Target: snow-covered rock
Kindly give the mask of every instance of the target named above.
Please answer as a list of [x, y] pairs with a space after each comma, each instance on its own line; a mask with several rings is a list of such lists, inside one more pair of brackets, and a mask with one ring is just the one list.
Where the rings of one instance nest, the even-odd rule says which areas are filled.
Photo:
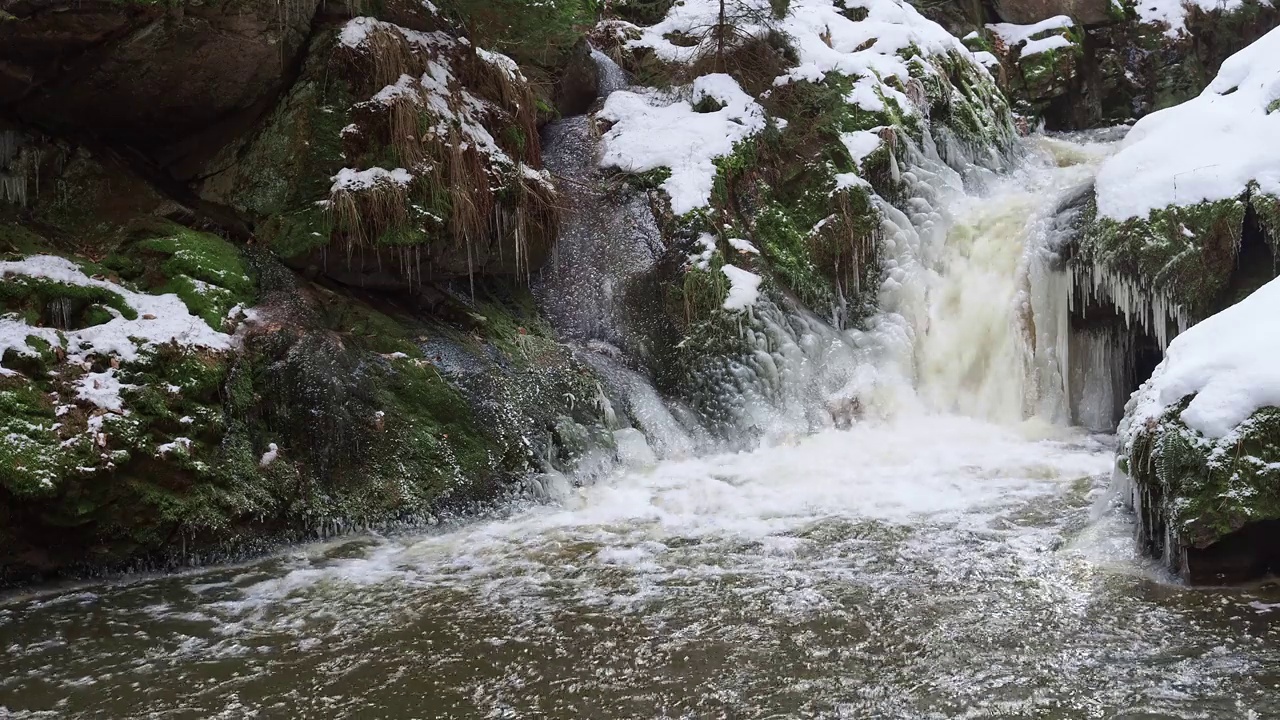
[[1117, 220], [1150, 215], [1151, 211], [1174, 205], [1184, 206], [1239, 197], [1255, 181], [1261, 192], [1280, 196], [1280, 27], [1226, 60], [1214, 81], [1196, 99], [1152, 114], [1138, 121], [1126, 138], [1120, 151], [1103, 164], [1096, 179], [1099, 215]]
[[[671, 175], [660, 185], [670, 195], [673, 212], [682, 215], [709, 202], [716, 173], [715, 159], [731, 153], [735, 144], [765, 128], [764, 112], [756, 101], [744, 92], [733, 78], [724, 74], [712, 74], [697, 78], [691, 88], [689, 100], [672, 100], [662, 93], [618, 91], [610, 95], [599, 116], [615, 123], [604, 137], [603, 165], [617, 167], [629, 172], [642, 172], [668, 167]], [[722, 106], [713, 112], [696, 112], [695, 107], [708, 100]]]

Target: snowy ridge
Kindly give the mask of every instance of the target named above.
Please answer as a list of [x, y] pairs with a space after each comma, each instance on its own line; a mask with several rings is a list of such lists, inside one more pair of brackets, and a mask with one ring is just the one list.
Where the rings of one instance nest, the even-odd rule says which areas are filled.
[[1146, 217], [1153, 211], [1173, 205], [1185, 206], [1240, 197], [1254, 181], [1263, 193], [1280, 196], [1280, 105], [1280, 27], [1226, 60], [1215, 79], [1200, 96], [1182, 104], [1146, 116], [1135, 124], [1118, 152], [1104, 164], [1097, 176], [1097, 201], [1099, 216], [1119, 221]]
[[1165, 357], [1152, 376], [1131, 399], [1120, 433], [1130, 443], [1139, 430], [1162, 415], [1168, 407], [1190, 395], [1196, 395], [1179, 417], [1190, 427], [1211, 438], [1224, 437], [1260, 408], [1280, 405], [1280, 278], [1270, 282], [1239, 303], [1201, 322], [1180, 335], [1169, 344]]
[[1060, 15], [1029, 25], [1021, 25], [1009, 23], [993, 23], [985, 26], [1001, 39], [1009, 50], [1021, 44], [1026, 43], [1045, 33], [1074, 28], [1076, 23], [1069, 17], [1065, 15]]

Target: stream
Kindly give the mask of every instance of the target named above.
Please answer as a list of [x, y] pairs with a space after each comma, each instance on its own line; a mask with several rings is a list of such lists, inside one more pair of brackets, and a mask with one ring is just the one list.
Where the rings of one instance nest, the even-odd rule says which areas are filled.
[[[934, 209], [902, 217], [883, 297], [884, 315], [857, 332], [825, 329], [826, 357], [869, 412], [850, 428], [764, 433], [756, 449], [736, 452], [672, 440], [655, 445], [657, 462], [624, 463], [595, 482], [562, 485], [553, 502], [525, 502], [462, 522], [397, 536], [363, 535], [299, 547], [239, 565], [32, 589], [0, 601], [0, 718], [118, 718], [1280, 718], [1280, 587], [1183, 588], [1135, 553], [1131, 523], [1110, 490], [1113, 438], [1070, 426], [1063, 388], [1062, 295], [1036, 256], [1061, 196], [1088, 180], [1108, 144], [1086, 138], [1032, 138], [1022, 167], [971, 192], [916, 172]], [[589, 340], [610, 329], [611, 285], [595, 281], [578, 285], [573, 294], [599, 310], [570, 327]]]

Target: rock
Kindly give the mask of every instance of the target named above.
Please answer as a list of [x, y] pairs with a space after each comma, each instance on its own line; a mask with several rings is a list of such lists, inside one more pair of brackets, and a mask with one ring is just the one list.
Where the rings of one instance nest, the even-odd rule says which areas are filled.
[[284, 0], [278, 3], [248, 3], [237, 0], [180, 3], [176, 5], [105, 0], [0, 0], [0, 10], [14, 17], [0, 23], [0, 47], [4, 48], [4, 62], [0, 64], [0, 105], [11, 107], [24, 122], [70, 134], [89, 134], [146, 151], [151, 157], [168, 159], [196, 151], [193, 138], [270, 98], [286, 80], [309, 33], [319, 0]]
[[585, 113], [598, 96], [599, 86], [598, 69], [590, 54], [590, 46], [584, 38], [574, 48], [571, 58], [556, 83], [554, 100], [556, 109], [561, 116], [570, 116]]
[[1033, 24], [1058, 15], [1067, 15], [1083, 25], [1094, 25], [1115, 22], [1116, 16], [1110, 11], [1112, 0], [994, 0], [995, 10], [999, 17], [1006, 22], [1023, 25]]

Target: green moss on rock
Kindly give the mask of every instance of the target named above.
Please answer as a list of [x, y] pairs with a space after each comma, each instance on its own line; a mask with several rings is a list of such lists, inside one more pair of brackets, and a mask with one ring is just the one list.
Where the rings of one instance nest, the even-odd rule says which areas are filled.
[[1278, 246], [1273, 228], [1280, 227], [1280, 202], [1258, 191], [1252, 183], [1240, 198], [1181, 206], [1176, 205], [1152, 211], [1148, 216], [1120, 221], [1094, 216], [1085, 227], [1074, 262], [1084, 265], [1092, 264], [1128, 280], [1145, 293], [1165, 295], [1185, 311], [1193, 322], [1219, 310], [1236, 266], [1247, 212], [1255, 211], [1274, 252]]
[[1123, 461], [1144, 499], [1142, 510], [1153, 541], [1165, 540], [1152, 534], [1164, 529], [1176, 547], [1205, 548], [1252, 523], [1280, 518], [1280, 409], [1268, 407], [1257, 411], [1224, 438], [1211, 439], [1186, 426], [1179, 418], [1191, 397], [1168, 408], [1158, 420], [1138, 430], [1132, 442], [1121, 449]]

